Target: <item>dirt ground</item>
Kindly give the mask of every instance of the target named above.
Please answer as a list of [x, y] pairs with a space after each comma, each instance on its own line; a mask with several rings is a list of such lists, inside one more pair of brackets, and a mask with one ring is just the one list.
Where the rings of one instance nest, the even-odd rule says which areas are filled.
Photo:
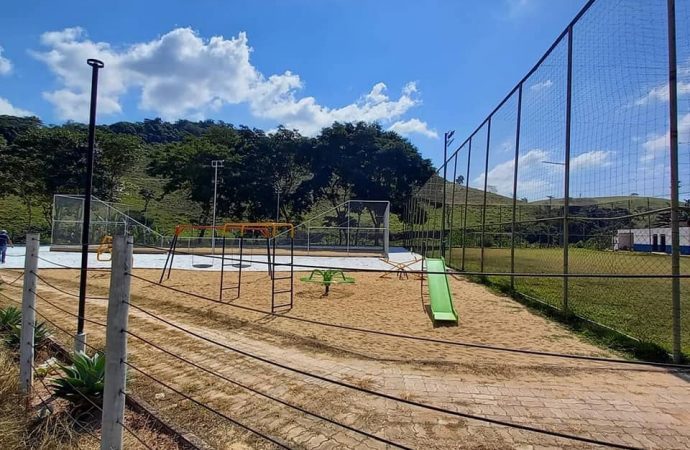
[[[355, 285], [334, 285], [326, 298], [322, 286], [298, 281], [305, 274], [295, 273], [295, 304], [283, 317], [243, 310], [238, 305], [270, 312], [270, 279], [266, 273], [244, 272], [239, 299], [229, 290], [224, 293], [226, 304], [203, 300], [137, 279], [132, 279], [132, 304], [172, 323], [241, 351], [366, 389], [474, 415], [635, 446], [663, 448], [686, 448], [690, 439], [690, 392], [684, 375], [656, 369], [631, 369], [621, 366], [508, 353], [382, 336], [289, 320], [294, 317], [368, 329], [456, 341], [571, 354], [614, 356], [516, 303], [460, 278], [449, 280], [460, 319], [457, 326], [432, 326], [418, 279], [381, 278], [374, 273], [353, 273]], [[216, 373], [216, 377], [149, 346], [133, 335], [130, 339], [130, 361], [158, 379], [296, 448], [383, 448], [380, 442], [296, 411], [229, 383], [227, 378], [338, 421], [413, 448], [517, 448], [529, 446], [582, 447], [587, 444], [439, 413], [383, 399], [263, 363], [194, 337], [133, 307], [130, 311], [130, 331]], [[204, 410], [132, 369], [130, 389], [158, 408], [165, 418], [191, 431], [215, 448], [272, 447], [261, 439]], [[219, 294], [219, 273], [176, 271], [163, 285], [217, 299]], [[41, 277], [73, 295], [78, 289], [78, 270], [42, 270]], [[48, 300], [69, 311], [76, 312], [76, 299], [39, 282], [39, 292]], [[72, 333], [75, 319], [39, 300], [38, 310]], [[92, 272], [89, 281], [89, 296], [107, 296], [109, 272]], [[104, 300], [88, 300], [88, 318], [103, 322], [107, 308]], [[98, 348], [103, 346], [104, 328], [87, 323], [89, 342]], [[136, 270], [134, 274], [155, 282], [161, 274], [155, 270]], [[20, 288], [4, 285], [6, 294], [20, 299]], [[56, 331], [56, 337], [71, 346], [70, 335]], [[12, 280], [14, 273], [4, 272], [3, 279]], [[236, 281], [230, 273], [228, 284]]]

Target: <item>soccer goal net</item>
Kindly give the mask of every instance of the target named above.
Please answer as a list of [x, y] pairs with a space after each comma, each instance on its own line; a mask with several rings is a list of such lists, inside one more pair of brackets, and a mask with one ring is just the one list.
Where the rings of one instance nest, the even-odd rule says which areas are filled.
[[[92, 197], [91, 204], [91, 212], [89, 232], [89, 245], [99, 245], [104, 236], [112, 236], [126, 233], [134, 237], [135, 243], [140, 245], [165, 246], [165, 238], [159, 233], [131, 217], [125, 208]], [[52, 246], [68, 248], [81, 245], [82, 228], [84, 213], [84, 197], [77, 195], [59, 195], [54, 195], [53, 208], [52, 237]]]

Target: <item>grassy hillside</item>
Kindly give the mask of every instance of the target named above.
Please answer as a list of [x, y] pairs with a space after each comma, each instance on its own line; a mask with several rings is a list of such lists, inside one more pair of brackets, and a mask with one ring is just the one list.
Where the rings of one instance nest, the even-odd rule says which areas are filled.
[[[149, 226], [156, 231], [164, 235], [170, 235], [177, 224], [198, 222], [202, 210], [196, 203], [189, 200], [183, 191], [174, 192], [163, 197], [164, 180], [146, 175], [146, 159], [137, 162], [131, 174], [125, 177], [116, 207], [133, 218]], [[15, 196], [0, 197], [0, 228], [7, 229], [16, 242], [23, 242], [23, 237], [29, 230], [41, 233], [44, 242], [49, 242], [51, 226], [44, 214], [44, 207], [50, 212], [53, 202], [43, 203], [37, 202], [31, 209], [31, 214], [20, 198]], [[326, 200], [320, 200], [303, 216], [307, 218], [331, 209], [332, 205]], [[390, 229], [394, 232], [403, 230], [402, 224], [398, 216], [393, 214], [390, 221]], [[154, 196], [145, 210], [145, 202], [140, 193], [143, 188], [154, 192]], [[219, 216], [216, 221], [220, 222], [231, 219]]]
[[[650, 208], [651, 209], [660, 209], [670, 207], [670, 200], [662, 198], [633, 196], [610, 196], [606, 197], [592, 197], [570, 198], [570, 206], [580, 206], [597, 205], [602, 208], [611, 207], [618, 207], [626, 208], [632, 211], [634, 210]], [[564, 200], [563, 198], [558, 199], [554, 198], [535, 201], [529, 203], [536, 205], [547, 205], [550, 203], [555, 206], [563, 204]]]

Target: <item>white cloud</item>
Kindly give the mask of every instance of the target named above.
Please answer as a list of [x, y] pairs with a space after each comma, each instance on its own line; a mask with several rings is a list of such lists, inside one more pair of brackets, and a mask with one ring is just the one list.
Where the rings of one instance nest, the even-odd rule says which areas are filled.
[[[545, 161], [558, 162], [558, 157], [543, 149], [533, 149], [520, 155], [518, 165], [518, 197], [527, 197], [534, 200], [535, 196], [545, 197], [548, 192], [561, 192], [557, 190], [562, 188], [563, 177], [565, 168], [560, 164], [544, 164]], [[488, 172], [488, 184], [494, 186], [499, 194], [512, 197], [514, 169], [514, 157], [494, 166]], [[583, 153], [571, 159], [571, 172], [601, 167], [611, 166], [611, 157], [615, 152], [596, 150]], [[473, 185], [483, 188], [484, 178], [484, 172], [473, 180]]]
[[[201, 117], [218, 110], [225, 105], [246, 104], [254, 117], [272, 120], [289, 128], [296, 128], [306, 134], [312, 135], [335, 121], [378, 121], [389, 123], [400, 119], [412, 108], [420, 103], [416, 83], [407, 83], [398, 98], [390, 98], [385, 83], [376, 83], [370, 91], [351, 104], [336, 108], [320, 105], [314, 97], [297, 95], [304, 85], [299, 75], [289, 72], [266, 76], [250, 63], [251, 50], [245, 32], [229, 39], [219, 36], [204, 39], [190, 28], [177, 28], [155, 39], [118, 50], [107, 43], [90, 41], [82, 28], [70, 28], [60, 31], [44, 33], [40, 41], [49, 50], [33, 53], [35, 57], [46, 63], [62, 85], [58, 90], [44, 93], [44, 98], [54, 104], [57, 114], [63, 119], [86, 120], [90, 83], [90, 71], [85, 62], [87, 58], [97, 57], [105, 62], [105, 68], [101, 72], [99, 88], [99, 114], [113, 114], [122, 112], [122, 97], [129, 91], [139, 92], [139, 108], [153, 112], [167, 119], [187, 117]], [[417, 127], [423, 134], [432, 132], [427, 127]]]
[[[534, 194], [544, 191], [551, 187], [550, 177], [546, 176], [547, 172], [550, 173], [564, 170], [556, 166], [542, 164], [542, 161], [548, 160], [550, 157], [547, 151], [540, 149], [533, 149], [523, 154], [519, 157], [518, 166], [519, 170], [518, 179], [518, 195], [521, 197], [525, 196], [530, 197]], [[495, 187], [498, 193], [505, 196], [512, 196], [514, 169], [514, 158], [505, 161], [496, 165], [488, 171], [488, 183]], [[484, 173], [483, 172], [473, 180], [473, 185], [483, 187], [484, 179]]]
[[415, 118], [409, 120], [403, 121], [398, 121], [393, 124], [388, 130], [394, 131], [402, 135], [407, 135], [415, 133], [421, 134], [427, 137], [431, 138], [438, 139], [438, 134], [436, 131], [429, 128], [427, 123]]
[[12, 70], [13, 66], [10, 60], [2, 56], [4, 50], [0, 45], [0, 75], [5, 75], [9, 74]]
[[510, 19], [514, 19], [518, 18], [526, 13], [530, 11], [534, 8], [534, 0], [503, 0], [507, 7], [507, 17]]
[[0, 115], [25, 116], [31, 116], [35, 115], [32, 112], [15, 107], [6, 99], [0, 97]]
[[549, 88], [553, 85], [553, 81], [549, 79], [542, 81], [534, 84], [530, 86], [530, 90], [535, 91], [541, 91]]
[[602, 167], [607, 167], [611, 165], [611, 157], [614, 153], [609, 151], [596, 150], [583, 153], [571, 159], [570, 164], [570, 168], [572, 171], [591, 168]]
[[[645, 154], [642, 156], [641, 160], [646, 162], [655, 159], [658, 154], [669, 150], [670, 140], [669, 133], [667, 130], [665, 133], [658, 135], [654, 135], [648, 138], [642, 145], [645, 150]], [[678, 127], [679, 141], [683, 142], [690, 139], [690, 112], [678, 118]]]
[[[652, 88], [647, 94], [635, 101], [635, 105], [642, 106], [654, 101], [665, 102], [669, 102], [669, 84], [667, 83], [662, 85]], [[677, 84], [677, 96], [690, 95], [690, 82], [679, 81]]]

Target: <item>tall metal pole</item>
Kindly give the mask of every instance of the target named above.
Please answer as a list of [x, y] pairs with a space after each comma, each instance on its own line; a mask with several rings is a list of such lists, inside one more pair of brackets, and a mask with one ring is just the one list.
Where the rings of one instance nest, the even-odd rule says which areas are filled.
[[672, 285], [673, 348], [673, 358], [676, 363], [680, 363], [682, 358], [681, 345], [681, 330], [680, 271], [679, 201], [678, 156], [678, 116], [677, 107], [678, 103], [677, 90], [676, 24], [675, 0], [667, 0], [669, 65], [669, 113], [670, 127], [669, 131], [670, 141], [670, 157], [671, 197], [671, 225], [672, 249], [671, 268], [673, 277], [671, 281]]
[[215, 236], [216, 216], [217, 194], [218, 167], [222, 168], [223, 167], [224, 160], [212, 160], [211, 164], [214, 169], [214, 187], [213, 202], [212, 225], [212, 254], [215, 255]]
[[[516, 118], [516, 138], [515, 145], [513, 191], [511, 238], [511, 273], [515, 273], [515, 245], [516, 241], [515, 237], [516, 221], [517, 197], [518, 174], [520, 141], [521, 119], [523, 84], [520, 83], [518, 91], [517, 120]], [[514, 275], [511, 275], [511, 290], [515, 290], [515, 279]]]
[[565, 168], [564, 179], [564, 199], [563, 222], [563, 313], [569, 315], [569, 280], [568, 276], [569, 270], [569, 208], [571, 145], [571, 123], [572, 101], [572, 60], [573, 38], [573, 28], [572, 25], [568, 27], [567, 38], [567, 81], [566, 104], [565, 151], [565, 159], [564, 164]]
[[462, 243], [462, 252], [461, 271], [465, 271], [466, 247], [466, 240], [467, 218], [468, 209], [469, 187], [470, 168], [472, 145], [472, 137], [470, 137], [468, 144], [468, 154], [466, 175], [465, 182], [465, 194], [464, 213], [463, 220]]
[[452, 243], [453, 235], [452, 237], [454, 217], [455, 203], [455, 196], [457, 181], [457, 162], [459, 150], [455, 152], [454, 161], [453, 182], [451, 196], [451, 203], [450, 201], [451, 208], [449, 224], [449, 240], [450, 254], [449, 258], [452, 262], [453, 256], [453, 247]]
[[442, 257], [445, 258], [445, 240], [446, 218], [446, 205], [447, 183], [447, 149], [450, 141], [455, 131], [444, 132], [444, 147], [443, 170], [442, 204], [441, 237], [441, 245], [440, 252]]
[[483, 202], [480, 240], [481, 249], [480, 247], [480, 272], [484, 272], [485, 234], [486, 213], [487, 205], [488, 171], [489, 160], [490, 144], [491, 128], [492, 116], [489, 116], [487, 126], [488, 126], [487, 133], [486, 149], [485, 168], [484, 174], [485, 178], [484, 183]]
[[276, 185], [275, 191], [277, 195], [276, 215], [276, 222], [279, 222], [280, 210], [280, 191], [278, 187]]
[[94, 158], [95, 136], [95, 126], [97, 103], [98, 71], [104, 67], [104, 63], [96, 59], [88, 59], [87, 64], [92, 67], [91, 97], [88, 136], [87, 160], [82, 228], [82, 239], [80, 277], [78, 311], [77, 332], [75, 338], [75, 352], [83, 352], [85, 349], [85, 341], [84, 324], [86, 292], [86, 286], [88, 274], [88, 253], [90, 229], [90, 220], [93, 174]]

